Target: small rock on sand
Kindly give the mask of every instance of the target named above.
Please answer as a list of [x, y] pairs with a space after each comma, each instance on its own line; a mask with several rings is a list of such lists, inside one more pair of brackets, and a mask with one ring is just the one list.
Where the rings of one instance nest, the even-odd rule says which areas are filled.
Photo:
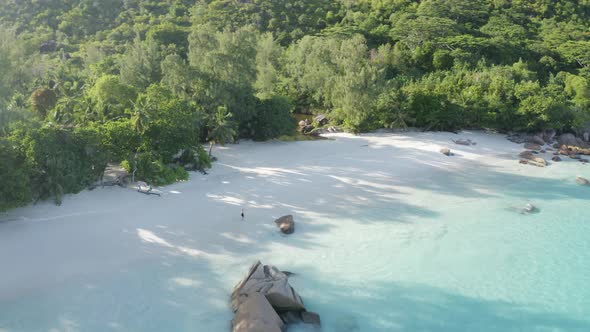
[[452, 154], [451, 150], [448, 148], [442, 148], [440, 149], [440, 153], [441, 153], [447, 156], [451, 156]]

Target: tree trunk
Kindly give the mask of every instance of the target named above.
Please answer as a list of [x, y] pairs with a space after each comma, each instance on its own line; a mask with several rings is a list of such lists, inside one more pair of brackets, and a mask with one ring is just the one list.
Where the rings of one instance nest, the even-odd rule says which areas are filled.
[[208, 154], [209, 157], [211, 157], [213, 145], [214, 144], [213, 141], [210, 141], [210, 146]]

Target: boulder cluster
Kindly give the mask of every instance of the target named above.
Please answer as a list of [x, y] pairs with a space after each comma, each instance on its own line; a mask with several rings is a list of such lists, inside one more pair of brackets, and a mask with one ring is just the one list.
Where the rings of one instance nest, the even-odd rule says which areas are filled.
[[323, 134], [330, 133], [335, 133], [342, 132], [341, 128], [333, 126], [327, 127], [327, 125], [329, 122], [328, 118], [324, 115], [318, 115], [313, 118], [313, 123], [309, 119], [301, 120], [298, 124], [300, 133], [307, 134], [314, 136], [319, 136]]
[[516, 134], [507, 136], [509, 140], [520, 144], [524, 143], [524, 151], [519, 154], [521, 164], [527, 164], [540, 167], [544, 167], [549, 164], [544, 158], [538, 155], [552, 152], [551, 160], [555, 162], [563, 161], [561, 156], [566, 156], [572, 159], [585, 163], [589, 162], [589, 160], [580, 156], [590, 155], [590, 143], [586, 142], [585, 138], [576, 137], [575, 135], [567, 133], [556, 138], [555, 131], [549, 130], [536, 135]]
[[301, 298], [289, 283], [288, 278], [291, 273], [281, 271], [274, 266], [264, 265], [259, 261], [252, 265], [246, 276], [234, 288], [231, 298], [231, 305], [235, 315], [232, 321], [232, 332], [284, 332], [290, 324], [309, 324], [317, 327], [321, 325], [319, 314], [307, 311]]

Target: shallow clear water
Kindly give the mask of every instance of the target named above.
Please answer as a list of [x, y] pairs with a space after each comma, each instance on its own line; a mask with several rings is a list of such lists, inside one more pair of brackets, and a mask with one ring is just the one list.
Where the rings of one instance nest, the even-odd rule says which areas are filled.
[[[297, 274], [290, 280], [310, 310], [320, 313], [325, 331], [590, 331], [590, 189], [575, 184], [575, 174], [590, 177], [590, 166], [569, 162], [541, 169], [528, 166], [508, 168], [515, 161], [501, 161], [494, 167], [472, 160], [455, 165], [437, 157], [407, 160], [407, 166], [393, 169], [391, 155], [400, 156], [398, 148], [385, 146], [349, 152], [365, 142], [360, 138], [340, 141], [238, 146], [221, 153], [220, 164], [209, 176], [171, 187], [170, 191], [183, 194], [156, 200], [134, 219], [89, 228], [88, 238], [104, 242], [89, 258], [87, 273], [70, 273], [67, 261], [46, 272], [49, 284], [14, 292], [0, 286], [5, 295], [0, 302], [0, 331], [228, 331], [232, 314], [227, 301], [232, 288], [256, 258]], [[285, 213], [296, 214], [297, 232], [289, 237], [277, 234], [271, 219]], [[272, 157], [286, 148], [294, 157], [308, 152], [308, 161], [279, 167]], [[0, 224], [0, 232], [25, 239], [27, 231], [8, 223]], [[513, 209], [530, 202], [541, 209], [538, 213], [521, 214]], [[38, 254], [52, 260], [52, 241], [41, 242]], [[132, 258], [117, 260], [117, 251], [128, 246], [138, 252]], [[234, 216], [242, 205], [248, 205], [246, 222], [242, 223]], [[200, 209], [215, 209], [215, 216], [204, 221], [199, 218]], [[62, 217], [57, 223], [79, 223], [84, 218], [75, 215]], [[309, 144], [323, 144], [330, 155], [321, 149], [307, 151]], [[9, 253], [14, 260], [3, 265], [18, 266], [19, 253]], [[421, 171], [411, 165], [428, 162], [433, 166]], [[134, 198], [128, 205], [144, 204], [147, 197]], [[83, 265], [86, 254], [81, 253], [72, 266]], [[103, 213], [97, 217], [112, 220], [118, 213]], [[84, 245], [76, 242], [56, 255]], [[34, 219], [35, 213], [25, 210], [18, 213]], [[304, 327], [293, 327], [289, 331], [306, 331]], [[59, 209], [43, 207], [53, 214]], [[173, 219], [167, 210], [177, 211]]]

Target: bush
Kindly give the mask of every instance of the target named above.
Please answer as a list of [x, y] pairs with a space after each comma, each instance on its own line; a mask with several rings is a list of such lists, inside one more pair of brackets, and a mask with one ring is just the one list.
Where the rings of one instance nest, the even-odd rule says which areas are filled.
[[0, 139], [0, 177], [1, 181], [0, 190], [0, 211], [2, 211], [29, 203], [32, 199], [32, 195], [30, 183], [30, 173], [28, 168], [24, 164], [24, 158], [10, 141], [4, 139]]
[[125, 120], [121, 120], [112, 122], [108, 122], [100, 127], [99, 129], [102, 133], [101, 138], [101, 145], [105, 151], [109, 153], [109, 158], [113, 161], [121, 161], [130, 157], [130, 154], [137, 150], [140, 145], [140, 138], [136, 131], [134, 131], [132, 122], [126, 118]]
[[166, 166], [161, 160], [154, 159], [152, 155], [146, 153], [138, 156], [136, 161], [137, 165], [137, 170], [135, 174], [135, 179], [145, 181], [153, 185], [160, 186], [170, 184], [178, 181], [187, 180], [189, 176], [187, 171], [181, 166], [175, 165], [171, 167]]
[[96, 129], [90, 128], [63, 129], [54, 127], [45, 127], [32, 130], [23, 137], [22, 147], [26, 157], [26, 165], [31, 171], [31, 182], [34, 189], [32, 197], [42, 199], [53, 197], [57, 204], [61, 203], [61, 197], [67, 193], [76, 193], [98, 180], [106, 167], [107, 155], [101, 150], [99, 133]]
[[296, 125], [295, 120], [291, 115], [290, 111], [292, 107], [287, 98], [280, 96], [274, 96], [271, 98], [258, 101], [256, 116], [252, 121], [252, 135], [255, 140], [264, 140], [281, 136], [285, 134], [289, 134], [294, 131]]

